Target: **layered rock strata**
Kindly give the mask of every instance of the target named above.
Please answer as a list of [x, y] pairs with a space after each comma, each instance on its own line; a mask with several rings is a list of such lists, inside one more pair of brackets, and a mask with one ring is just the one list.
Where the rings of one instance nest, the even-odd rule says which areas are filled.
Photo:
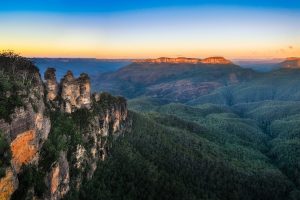
[[232, 62], [228, 60], [223, 57], [211, 57], [203, 59], [194, 58], [190, 58], [182, 57], [175, 58], [159, 57], [161, 58], [153, 59], [146, 59], [136, 60], [133, 62], [140, 63], [154, 63], [158, 64], [163, 63], [168, 63], [179, 64], [183, 63], [188, 64], [232, 64]]

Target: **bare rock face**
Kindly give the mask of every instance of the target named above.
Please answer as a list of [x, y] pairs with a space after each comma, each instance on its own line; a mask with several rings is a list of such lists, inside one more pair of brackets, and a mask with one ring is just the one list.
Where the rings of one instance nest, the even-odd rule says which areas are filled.
[[175, 58], [159, 57], [161, 58], [154, 59], [136, 60], [133, 62], [140, 63], [154, 63], [159, 64], [164, 63], [183, 64], [200, 64], [198, 63], [207, 64], [231, 64], [232, 62], [222, 57], [211, 57], [203, 59], [194, 58], [190, 58], [182, 57]]
[[16, 176], [11, 168], [7, 168], [6, 171], [6, 176], [1, 179], [0, 180], [0, 199], [2, 200], [6, 200], [10, 199], [11, 196], [13, 192], [17, 189], [18, 185], [17, 177]]
[[72, 72], [70, 71], [67, 72], [67, 73], [61, 81], [60, 85], [61, 89], [61, 97], [63, 101], [63, 106], [62, 108], [65, 112], [70, 113], [76, 108], [80, 107], [77, 102], [78, 97], [79, 99], [80, 93], [80, 87], [77, 81], [74, 77]]
[[[106, 159], [111, 143], [108, 139], [110, 137], [116, 138], [126, 132], [126, 129], [129, 125], [127, 121], [127, 103], [125, 99], [120, 97], [114, 97], [107, 93], [98, 93], [91, 95], [91, 86], [90, 79], [87, 74], [82, 74], [77, 78], [74, 77], [72, 72], [69, 70], [59, 84], [58, 98], [49, 101], [56, 102], [59, 106], [55, 109], [58, 109], [62, 112], [70, 113], [72, 115], [77, 115], [77, 112], [88, 112], [87, 126], [82, 131], [82, 136], [83, 144], [78, 144], [74, 147], [72, 147], [73, 151], [68, 153], [73, 159], [72, 163], [66, 159], [66, 157], [61, 155], [58, 161], [54, 163], [51, 169], [48, 173], [47, 184], [47, 191], [46, 199], [61, 199], [70, 189], [70, 184], [78, 190], [82, 183], [83, 178], [91, 179], [97, 167], [98, 162]], [[76, 174], [70, 175], [69, 168], [76, 170]]]
[[284, 61], [279, 65], [283, 68], [291, 69], [295, 69], [300, 68], [300, 58], [296, 57], [292, 57], [288, 58]]
[[161, 58], [154, 59], [138, 60], [137, 60], [134, 62], [141, 63], [145, 63], [143, 62], [150, 63], [158, 63], [156, 64], [165, 63], [174, 63], [178, 64], [181, 63], [185, 63], [196, 64], [201, 62], [201, 59], [193, 58], [189, 58], [181, 57], [175, 58], [159, 57]]
[[[11, 120], [10, 122], [0, 118], [0, 129], [6, 139], [10, 145], [10, 149], [12, 156], [11, 165], [7, 167], [5, 177], [0, 179], [0, 187], [1, 199], [9, 199], [12, 194], [18, 187], [18, 180], [17, 176], [21, 169], [21, 165], [37, 164], [39, 157], [39, 152], [48, 136], [50, 130], [51, 124], [49, 117], [45, 116], [46, 108], [44, 101], [44, 88], [43, 83], [39, 74], [34, 68], [29, 65], [26, 69], [16, 69], [14, 77], [15, 76], [25, 77], [27, 82], [30, 84], [30, 90], [26, 89], [25, 86], [17, 91], [11, 91], [11, 94], [15, 93], [22, 96], [22, 104], [20, 107], [16, 107], [10, 116]], [[11, 72], [6, 72], [11, 75]]]
[[90, 79], [87, 74], [83, 74], [85, 73], [81, 74], [79, 78], [78, 77], [78, 82], [80, 90], [80, 95], [77, 102], [80, 106], [81, 108], [83, 107], [90, 108], [91, 100], [91, 86]]
[[[87, 168], [84, 163], [88, 163], [89, 169], [86, 175], [87, 178], [91, 178], [96, 168], [99, 161], [106, 159], [110, 146], [108, 139], [110, 137], [116, 138], [125, 133], [130, 125], [127, 119], [128, 117], [127, 104], [126, 100], [120, 97], [114, 97], [106, 93], [96, 94], [92, 95], [93, 109], [96, 114], [90, 121], [89, 128], [89, 132], [84, 135], [85, 140], [89, 140], [89, 144], [90, 148], [86, 148], [86, 145], [81, 145], [77, 146], [75, 156], [77, 161], [74, 166], [79, 170]], [[78, 177], [77, 184], [75, 185], [79, 185], [81, 177]]]
[[[0, 116], [0, 133], [6, 140], [11, 156], [5, 165], [5, 172], [4, 176], [0, 178], [0, 200], [9, 200], [15, 191], [20, 192], [18, 190], [19, 184], [22, 184], [22, 179], [18, 180], [18, 176], [25, 171], [25, 166], [45, 174], [42, 178], [46, 186], [44, 192], [38, 196], [32, 183], [27, 191], [24, 191], [24, 198], [34, 199], [59, 200], [66, 196], [71, 189], [79, 189], [82, 183], [84, 177], [91, 178], [96, 170], [98, 162], [105, 159], [108, 154], [111, 143], [109, 136], [117, 137], [126, 132], [127, 122], [127, 104], [125, 99], [120, 97], [114, 97], [106, 93], [91, 95], [91, 86], [89, 77], [85, 74], [81, 74], [79, 78], [75, 78], [70, 70], [59, 83], [56, 82], [55, 69], [51, 68], [46, 71], [44, 84], [37, 69], [30, 63], [24, 67], [24, 63], [17, 68], [9, 71], [12, 68], [6, 66], [2, 70], [0, 62], [0, 70], [8, 76], [12, 76], [11, 81], [16, 77], [28, 85], [20, 86], [17, 91], [6, 91], [5, 96], [9, 96], [20, 97], [21, 104], [16, 106], [6, 118]], [[87, 119], [84, 128], [77, 129], [78, 124], [74, 120], [74, 132], [79, 133], [80, 140], [67, 143], [68, 147], [59, 150], [59, 156], [55, 158], [44, 167], [41, 152], [44, 152], [44, 143], [48, 140], [51, 145], [55, 145], [49, 136], [50, 130], [52, 129], [49, 114], [53, 111], [65, 117], [64, 119], [72, 119], [78, 117], [77, 112], [84, 112]], [[71, 137], [73, 133], [63, 133], [67, 141]], [[65, 113], [70, 113], [70, 115], [65, 115]]]
[[48, 175], [47, 180], [48, 188], [50, 188], [49, 193], [49, 194], [45, 196], [45, 199], [53, 200], [57, 200], [60, 199], [66, 195], [70, 188], [69, 184], [70, 180], [69, 171], [69, 164], [66, 157], [66, 152], [60, 152], [60, 156], [58, 161], [52, 165], [51, 171]]
[[[48, 100], [60, 104], [61, 109], [65, 112], [70, 113], [74, 112], [76, 109], [85, 108], [90, 108], [91, 104], [91, 86], [90, 79], [87, 74], [81, 74], [79, 78], [74, 77], [72, 72], [68, 71], [58, 86], [60, 89], [60, 93], [57, 94], [61, 96], [61, 100], [59, 103], [52, 89], [54, 87], [51, 83], [55, 82], [51, 79], [46, 80], [46, 84], [48, 92]], [[46, 72], [45, 77], [55, 77], [55, 71], [50, 69], [49, 68]], [[49, 71], [51, 72], [51, 76], [49, 75]]]
[[206, 58], [201, 61], [201, 63], [208, 64], [231, 64], [231, 61], [227, 60], [223, 57], [208, 57], [210, 58]]
[[58, 94], [58, 84], [56, 80], [56, 76], [55, 71], [57, 71], [53, 68], [48, 68], [45, 73], [44, 77], [46, 82], [46, 88], [48, 92], [47, 97], [50, 101], [51, 101], [55, 100]]
[[13, 157], [12, 156], [12, 161], [15, 167], [16, 172], [20, 172], [19, 171], [22, 165], [28, 163], [33, 160], [36, 154], [38, 149], [36, 144], [34, 141], [36, 137], [36, 133], [34, 128], [18, 135], [15, 140], [12, 141], [11, 145], [11, 149]]

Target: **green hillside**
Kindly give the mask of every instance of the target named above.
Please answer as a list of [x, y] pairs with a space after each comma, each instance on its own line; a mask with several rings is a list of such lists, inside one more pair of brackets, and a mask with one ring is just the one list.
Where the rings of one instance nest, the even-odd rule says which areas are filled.
[[[169, 175], [178, 174], [171, 179], [181, 187], [174, 196], [168, 196], [164, 199], [226, 199], [300, 199], [300, 141], [299, 137], [300, 129], [300, 70], [294, 69], [280, 69], [265, 73], [254, 72], [231, 65], [213, 66], [172, 64], [134, 64], [114, 73], [105, 75], [101, 82], [104, 86], [108, 81], [111, 86], [110, 92], [121, 93], [130, 99], [128, 103], [130, 109], [142, 114], [134, 113], [134, 123], [133, 134], [125, 137], [126, 142], [117, 143], [112, 154], [111, 162], [115, 165], [122, 165], [114, 158], [125, 145], [144, 162], [150, 162], [152, 173], [159, 174], [161, 169]], [[212, 165], [205, 167], [216, 169], [216, 174], [209, 171], [215, 171], [201, 168], [205, 175], [198, 175], [192, 167], [186, 171], [173, 171], [177, 165], [168, 159], [179, 156], [177, 150], [188, 146], [189, 153], [193, 158], [184, 163], [179, 159], [183, 169], [185, 165], [194, 167], [209, 162], [204, 159], [209, 159]], [[153, 145], [166, 146], [171, 146], [170, 141], [177, 136], [181, 138], [172, 144], [176, 146], [146, 154], [143, 148], [151, 149]], [[199, 187], [194, 190], [185, 180], [190, 180], [192, 184]], [[100, 186], [91, 181], [89, 187], [94, 188]], [[129, 173], [135, 173], [142, 169], [136, 167]], [[108, 187], [106, 192], [114, 194], [113, 188]], [[221, 185], [208, 181], [216, 178]], [[160, 167], [159, 163], [167, 159], [167, 163]], [[191, 140], [199, 142], [196, 146], [191, 145]], [[147, 187], [152, 189], [156, 187], [149, 182]], [[290, 188], [281, 194], [277, 193], [284, 188]], [[141, 185], [132, 180], [134, 188]], [[271, 188], [276, 188], [278, 183], [281, 187], [274, 192]], [[128, 199], [143, 198], [143, 195], [136, 197], [128, 197]], [[196, 185], [203, 182], [202, 178], [207, 181], [205, 185]], [[154, 200], [157, 194], [152, 191], [151, 196]], [[233, 187], [225, 189], [228, 193], [221, 191], [229, 185]], [[119, 175], [127, 172], [120, 168]], [[183, 160], [187, 155], [181, 152]], [[185, 174], [181, 180], [180, 174]], [[197, 159], [200, 152], [201, 159]], [[188, 174], [197, 174], [189, 177]], [[168, 168], [168, 164], [174, 167]], [[230, 176], [233, 172], [236, 176]], [[251, 184], [254, 188], [248, 188]], [[142, 175], [141, 179], [147, 177]], [[174, 192], [175, 188], [170, 190]]]
[[108, 91], [114, 94], [122, 95], [128, 98], [134, 98], [142, 95], [167, 99], [175, 101], [185, 102], [198, 97], [200, 95], [206, 95], [221, 87], [238, 83], [253, 79], [254, 77], [259, 76], [259, 74], [249, 69], [244, 69], [232, 64], [223, 64], [219, 65], [207, 64], [176, 64], [164, 63], [160, 64], [142, 63], [133, 63], [115, 72], [99, 75], [93, 83], [95, 90], [102, 91]]
[[[79, 195], [81, 199], [296, 199], [299, 193], [292, 182], [277, 168], [267, 156], [250, 146], [236, 143], [226, 144], [208, 137], [212, 135], [219, 135], [217, 131], [211, 130], [207, 127], [214, 129], [219, 122], [212, 122], [204, 128], [198, 124], [179, 120], [180, 119], [157, 113], [145, 114], [131, 113], [134, 122], [131, 133], [115, 143], [108, 161], [101, 162], [94, 178], [86, 183]], [[249, 135], [252, 131], [245, 130]], [[262, 140], [266, 137], [262, 133]], [[228, 139], [230, 143], [233, 139]], [[249, 141], [247, 139], [239, 139]]]

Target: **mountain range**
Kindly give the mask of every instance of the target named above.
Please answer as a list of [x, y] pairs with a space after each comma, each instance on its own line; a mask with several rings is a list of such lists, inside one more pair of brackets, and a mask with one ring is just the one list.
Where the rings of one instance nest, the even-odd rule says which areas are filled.
[[[258, 72], [251, 69], [246, 69], [232, 63], [232, 62], [221, 57], [214, 57], [201, 60], [188, 58], [177, 58], [173, 59], [165, 58], [140, 60], [118, 70], [114, 72], [101, 74], [93, 77], [93, 85], [96, 90], [104, 91], [108, 91], [114, 94], [121, 95], [130, 98], [135, 98], [139, 96], [147, 96], [151, 97], [169, 99], [173, 101], [183, 102], [192, 101], [202, 98], [208, 98], [213, 95], [218, 95], [222, 94], [223, 98], [216, 98], [220, 101], [232, 101], [228, 99], [224, 99], [224, 93], [231, 92], [234, 96], [234, 90], [243, 90], [242, 87], [249, 87], [248, 83], [252, 86], [258, 87], [252, 91], [256, 93], [261, 92], [267, 94], [274, 90], [281, 89], [288, 84], [290, 90], [298, 88], [293, 86], [298, 84], [297, 78], [292, 78], [293, 81], [286, 82], [291, 77], [297, 77], [298, 71], [294, 71], [286, 70], [288, 62], [288, 68], [297, 68], [298, 61], [297, 58], [290, 58], [283, 62], [277, 64], [278, 69], [267, 73]], [[267, 87], [273, 87], [273, 84], [278, 84], [278, 88], [271, 89]], [[296, 91], [292, 98], [296, 98]], [[280, 81], [286, 84], [279, 85]], [[290, 94], [284, 97], [289, 98]]]
[[[221, 57], [204, 59], [180, 58], [173, 59], [165, 58], [141, 60], [130, 62], [114, 71], [95, 74], [90, 78], [86, 72], [78, 76], [68, 70], [58, 81], [55, 66], [46, 69], [43, 80], [37, 67], [30, 61], [17, 55], [9, 53], [0, 55], [0, 185], [0, 199], [70, 199], [153, 200], [157, 199], [188, 200], [204, 199], [211, 200], [298, 200], [300, 196], [300, 75], [300, 70], [296, 67], [290, 67], [297, 59], [288, 59], [269, 72], [259, 72], [252, 69], [245, 69]], [[127, 97], [113, 96], [108, 93]]]
[[[105, 173], [98, 172], [98, 176], [85, 187], [84, 191], [100, 191], [96, 188], [104, 188], [104, 193], [113, 199], [120, 199], [126, 191], [131, 191], [125, 196], [129, 199], [147, 199], [147, 197], [170, 199], [277, 199], [283, 200], [300, 199], [300, 169], [299, 165], [300, 155], [299, 115], [300, 111], [300, 71], [297, 67], [297, 58], [290, 58], [285, 61], [274, 64], [274, 70], [267, 72], [259, 72], [252, 69], [245, 69], [231, 62], [221, 63], [212, 62], [208, 63], [183, 58], [175, 59], [161, 58], [134, 62], [114, 72], [105, 73], [93, 78], [93, 87], [97, 91], [106, 91], [127, 97], [129, 109], [133, 111], [133, 133], [118, 141], [108, 162], [104, 164], [102, 169], [123, 165], [124, 161], [130, 168], [117, 167], [116, 171]], [[107, 187], [99, 182], [108, 179], [113, 176], [117, 186], [125, 190], [114, 190], [114, 186]], [[135, 191], [132, 191], [128, 183], [133, 185]], [[123, 181], [123, 174], [130, 178]], [[130, 156], [123, 154], [125, 148]], [[294, 66], [286, 67], [287, 62]], [[98, 198], [94, 196], [89, 199]]]

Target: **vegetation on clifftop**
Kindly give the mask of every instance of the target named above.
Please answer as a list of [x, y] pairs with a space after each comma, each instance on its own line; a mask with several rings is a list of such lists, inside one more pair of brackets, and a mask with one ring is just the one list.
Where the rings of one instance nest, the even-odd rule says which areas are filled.
[[23, 105], [22, 97], [27, 94], [23, 92], [30, 91], [32, 84], [34, 84], [35, 79], [34, 77], [38, 70], [31, 61], [26, 58], [22, 57], [17, 54], [7, 51], [9, 52], [1, 52], [0, 55], [0, 119], [4, 119], [5, 121], [10, 122], [11, 121], [10, 116], [14, 111], [15, 108]]
[[0, 129], [0, 159], [1, 157], [0, 164], [0, 177], [1, 179], [4, 175], [5, 177], [6, 168], [10, 165], [11, 155], [10, 147], [8, 142], [4, 136], [2, 131]]

